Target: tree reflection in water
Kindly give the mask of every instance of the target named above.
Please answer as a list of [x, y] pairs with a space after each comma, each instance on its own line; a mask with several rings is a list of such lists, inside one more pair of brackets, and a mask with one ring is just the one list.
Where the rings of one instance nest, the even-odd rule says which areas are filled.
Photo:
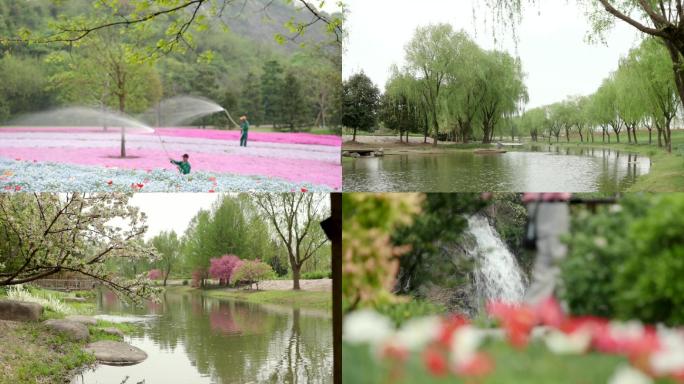
[[[133, 308], [117, 300], [113, 300], [105, 293], [106, 300], [98, 300], [103, 313], [138, 315], [158, 314], [131, 339], [134, 345], [136, 340], [149, 340], [158, 350], [146, 350], [152, 360], [170, 352], [185, 355], [186, 359], [174, 359], [174, 364], [165, 365], [171, 371], [189, 368], [179, 366], [176, 361], [185, 361], [197, 371], [196, 383], [227, 383], [248, 382], [271, 383], [332, 383], [332, 320], [330, 314], [312, 313], [304, 309], [276, 306], [267, 306], [208, 298], [198, 294], [165, 293], [160, 303], [149, 303], [141, 308]], [[155, 371], [144, 372], [147, 381], [155, 384]], [[137, 369], [136, 373], [145, 366], [143, 362]], [[165, 371], [165, 377], [174, 377]], [[100, 379], [94, 371], [95, 379]]]

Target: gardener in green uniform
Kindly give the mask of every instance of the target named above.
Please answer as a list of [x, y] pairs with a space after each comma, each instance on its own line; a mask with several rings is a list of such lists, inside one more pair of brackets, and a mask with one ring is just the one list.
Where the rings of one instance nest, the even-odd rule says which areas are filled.
[[240, 143], [241, 148], [242, 146], [246, 147], [248, 138], [249, 123], [246, 116], [241, 116], [240, 119], [241, 134]]
[[179, 172], [184, 175], [185, 175], [189, 174], [191, 170], [191, 166], [189, 162], [188, 163], [189, 155], [185, 153], [182, 157], [182, 161], [176, 161], [170, 158], [170, 162], [178, 167]]

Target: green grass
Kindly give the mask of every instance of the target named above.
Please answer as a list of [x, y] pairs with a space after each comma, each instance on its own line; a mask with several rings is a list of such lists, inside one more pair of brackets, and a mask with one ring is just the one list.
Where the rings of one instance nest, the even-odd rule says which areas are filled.
[[[558, 384], [605, 384], [619, 366], [628, 362], [622, 357], [597, 354], [575, 355], [571, 356], [555, 355], [547, 351], [543, 344], [534, 343], [523, 351], [514, 350], [502, 341], [491, 341], [482, 348], [495, 360], [495, 368], [493, 373], [482, 381], [469, 381], [484, 384], [547, 384], [551, 383]], [[368, 346], [354, 346], [343, 343], [342, 359], [343, 373], [343, 383], [373, 384], [378, 383], [421, 383], [425, 384], [454, 383], [466, 383], [467, 381], [451, 376], [439, 379], [431, 376], [425, 369], [419, 356], [413, 356], [408, 363], [393, 367], [385, 363], [381, 363], [372, 355]], [[398, 369], [399, 376], [390, 380], [390, 370]], [[658, 381], [658, 383], [669, 383], [669, 381]]]
[[[69, 382], [74, 373], [96, 362], [94, 356], [81, 350], [86, 343], [74, 341], [61, 334], [52, 332], [39, 323], [9, 323], [9, 325], [0, 325], [0, 384], [21, 383], [58, 383]], [[96, 326], [88, 326], [90, 333], [89, 343], [104, 340], [121, 341], [122, 337], [105, 333], [102, 328], [114, 327], [126, 334], [136, 332], [138, 326], [134, 324], [122, 324], [98, 320]], [[45, 298], [50, 296], [60, 298], [69, 297], [82, 297], [89, 299], [94, 298], [94, 293], [89, 291], [67, 293], [30, 287], [31, 295]], [[78, 303], [73, 302], [64, 303], [75, 313], [89, 315], [95, 313], [95, 304], [91, 302]], [[65, 318], [64, 314], [52, 311], [46, 310], [40, 320]], [[5, 296], [4, 291], [0, 290], [0, 296]]]
[[72, 341], [62, 335], [50, 332], [40, 324], [24, 323], [15, 323], [9, 329], [5, 329], [0, 336], [0, 344], [4, 346], [0, 350], [0, 384], [21, 383], [53, 383], [68, 382], [75, 371], [95, 362], [94, 356], [82, 350], [84, 343]]
[[330, 292], [307, 291], [295, 291], [291, 290], [283, 291], [263, 291], [231, 290], [207, 290], [202, 293], [208, 297], [223, 298], [227, 298], [240, 301], [263, 304], [273, 304], [286, 305], [296, 307], [326, 310], [332, 309], [332, 296]]
[[[617, 143], [614, 135], [612, 135], [611, 144], [603, 143], [600, 135], [596, 135], [594, 143], [580, 142], [579, 137], [571, 137], [570, 143], [561, 140], [559, 145], [576, 147], [595, 148], [607, 148], [649, 156], [653, 162], [649, 173], [638, 178], [636, 182], [629, 188], [627, 192], [671, 192], [684, 191], [684, 131], [672, 131], [673, 150], [671, 154], [654, 144], [648, 145], [648, 131], [638, 131], [637, 136], [639, 144], [628, 144], [626, 133], [621, 135], [621, 143]], [[654, 132], [654, 143], [657, 143], [657, 137]]]

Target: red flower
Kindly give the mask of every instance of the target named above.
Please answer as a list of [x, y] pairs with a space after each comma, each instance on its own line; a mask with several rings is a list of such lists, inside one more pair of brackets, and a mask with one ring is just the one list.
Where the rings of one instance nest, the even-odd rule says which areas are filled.
[[434, 376], [442, 377], [446, 375], [448, 372], [447, 362], [445, 356], [433, 347], [432, 347], [425, 350], [423, 354], [423, 360], [425, 365], [430, 373]]
[[510, 343], [517, 348], [521, 348], [527, 345], [530, 333], [538, 321], [536, 312], [529, 307], [525, 306], [516, 306], [500, 302], [492, 302], [488, 304], [487, 309], [491, 316], [499, 320], [506, 332]]
[[10, 190], [13, 188], [10, 186], [5, 186], [4, 189], [6, 190]]
[[308, 191], [308, 189], [303, 187], [301, 189], [302, 194], [303, 193], [309, 192]]
[[141, 189], [144, 187], [144, 184], [138, 183], [137, 186], [140, 190]]
[[19, 185], [16, 185], [14, 189], [16, 190], [14, 191], [19, 191], [23, 188]]
[[108, 180], [107, 183], [108, 185], [112, 185], [113, 183], [113, 181], [112, 180]]
[[458, 375], [472, 377], [483, 377], [489, 375], [493, 371], [494, 367], [494, 363], [492, 359], [487, 354], [483, 353], [478, 353], [465, 363], [459, 364], [456, 368], [456, 372]]
[[207, 192], [211, 193], [215, 193], [215, 190], [211, 189]]
[[209, 177], [209, 181], [216, 181], [216, 177]]
[[537, 314], [542, 324], [550, 326], [556, 328], [560, 327], [565, 321], [565, 316], [557, 300], [552, 297], [550, 297], [540, 303], [537, 307]]

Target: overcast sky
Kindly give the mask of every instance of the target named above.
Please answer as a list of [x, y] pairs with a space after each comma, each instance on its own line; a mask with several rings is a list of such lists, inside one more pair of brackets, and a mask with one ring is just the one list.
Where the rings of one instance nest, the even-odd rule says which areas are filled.
[[150, 239], [161, 232], [173, 230], [180, 236], [185, 232], [191, 219], [202, 209], [209, 209], [216, 200], [222, 196], [220, 194], [200, 193], [175, 193], [171, 194], [163, 193], [137, 193], [129, 200], [129, 204], [139, 207], [147, 216], [147, 220], [148, 230], [145, 236], [146, 240]]
[[[345, 79], [362, 70], [383, 90], [392, 64], [403, 65], [404, 47], [412, 37], [417, 26], [440, 23], [450, 23], [456, 30], [465, 29], [482, 47], [503, 49], [522, 59], [530, 100], [528, 108], [557, 102], [571, 95], [584, 95], [593, 93], [608, 74], [617, 68], [620, 57], [625, 55], [640, 39], [636, 31], [623, 23], [617, 23], [615, 28], [606, 36], [607, 45], [586, 43], [585, 38], [590, 29], [582, 10], [577, 8], [575, 1], [559, 0], [544, 0], [540, 6], [528, 7], [518, 30], [519, 40], [517, 47], [510, 37], [495, 43], [491, 28], [486, 28], [484, 22], [492, 17], [478, 16], [477, 23], [473, 16], [473, 0], [424, 0], [418, 1], [396, 0], [347, 0], [349, 12], [346, 27], [349, 35], [345, 45], [343, 65], [343, 75]], [[499, 31], [508, 33], [507, 29], [498, 27]], [[486, 8], [480, 7], [480, 12], [487, 12]]]

